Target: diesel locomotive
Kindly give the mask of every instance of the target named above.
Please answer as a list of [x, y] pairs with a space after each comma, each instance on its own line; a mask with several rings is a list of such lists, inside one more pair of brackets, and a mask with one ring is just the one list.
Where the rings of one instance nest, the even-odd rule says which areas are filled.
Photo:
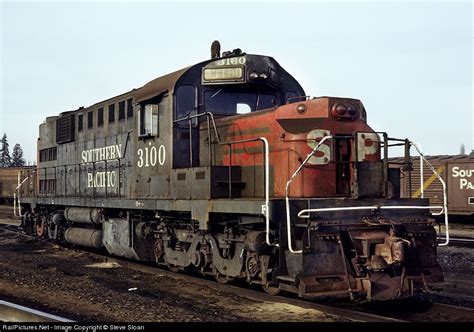
[[389, 138], [386, 133], [375, 132], [367, 123], [367, 112], [359, 99], [333, 97], [309, 98], [299, 83], [270, 56], [247, 54], [238, 49], [221, 53], [217, 42], [212, 45], [210, 59], [155, 79], [141, 87], [95, 104], [49, 117], [40, 125], [37, 145], [38, 161], [34, 179], [35, 193], [22, 198], [23, 230], [29, 234], [72, 245], [101, 248], [111, 254], [141, 261], [155, 262], [173, 270], [194, 271], [213, 276], [220, 282], [241, 279], [260, 286], [271, 295], [285, 290], [306, 298], [329, 296], [365, 297], [374, 300], [385, 300], [405, 297], [429, 289], [431, 284], [443, 281], [443, 273], [437, 261], [437, 241], [428, 199], [400, 198], [400, 168], [389, 167], [388, 150], [392, 145], [404, 145], [408, 155], [412, 142]]

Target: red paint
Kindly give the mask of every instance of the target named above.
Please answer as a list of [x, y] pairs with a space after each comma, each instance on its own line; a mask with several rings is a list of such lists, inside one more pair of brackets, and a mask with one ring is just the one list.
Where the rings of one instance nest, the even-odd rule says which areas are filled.
[[[270, 166], [273, 170], [274, 178], [270, 180], [274, 185], [274, 197], [285, 197], [286, 182], [313, 149], [308, 145], [307, 136], [308, 132], [317, 129], [330, 131], [331, 135], [353, 135], [357, 132], [374, 132], [364, 121], [359, 118], [352, 120], [343, 119], [339, 120], [330, 115], [330, 107], [336, 102], [349, 102], [356, 105], [362, 110], [362, 104], [359, 100], [324, 97], [300, 103], [295, 103], [279, 107], [275, 109], [243, 115], [233, 120], [227, 132], [227, 139], [232, 140], [239, 140], [264, 137], [269, 141], [270, 151]], [[292, 183], [290, 192], [290, 196], [297, 197], [336, 197], [336, 179], [335, 148], [331, 147], [331, 161], [325, 165], [306, 165]], [[232, 165], [250, 166], [263, 165], [260, 141], [232, 145]], [[355, 161], [356, 155], [354, 139], [351, 143], [351, 161]], [[306, 105], [307, 111], [302, 114], [298, 112], [297, 108], [301, 103]], [[224, 165], [229, 165], [229, 153], [224, 156]], [[327, 140], [327, 146], [334, 146], [334, 140]], [[325, 156], [321, 150], [315, 156]], [[380, 153], [376, 153], [376, 160], [380, 160]], [[262, 129], [270, 129], [270, 132], [262, 132]], [[352, 166], [350, 177], [354, 176]]]

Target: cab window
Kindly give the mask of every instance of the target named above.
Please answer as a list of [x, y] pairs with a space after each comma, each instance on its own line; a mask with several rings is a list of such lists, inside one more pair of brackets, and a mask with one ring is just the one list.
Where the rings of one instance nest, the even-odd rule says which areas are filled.
[[273, 107], [277, 105], [276, 96], [271, 94], [254, 93], [250, 93], [221, 89], [207, 89], [204, 93], [204, 103], [206, 112], [211, 112], [215, 114], [231, 115], [236, 114], [242, 114]]
[[191, 85], [182, 85], [177, 88], [176, 95], [176, 119], [184, 118], [196, 110], [196, 90], [195, 86]]
[[159, 108], [157, 104], [146, 104], [142, 105], [138, 112], [138, 124], [137, 122], [139, 137], [144, 137], [158, 136], [158, 112]]

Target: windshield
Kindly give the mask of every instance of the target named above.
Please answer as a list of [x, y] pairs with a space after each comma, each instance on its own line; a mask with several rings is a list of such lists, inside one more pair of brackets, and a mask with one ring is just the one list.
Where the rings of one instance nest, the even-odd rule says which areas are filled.
[[206, 112], [211, 112], [215, 114], [241, 114], [269, 108], [276, 106], [277, 102], [276, 96], [271, 94], [258, 92], [248, 93], [226, 90], [221, 88], [217, 89], [207, 89], [204, 93], [204, 103]]

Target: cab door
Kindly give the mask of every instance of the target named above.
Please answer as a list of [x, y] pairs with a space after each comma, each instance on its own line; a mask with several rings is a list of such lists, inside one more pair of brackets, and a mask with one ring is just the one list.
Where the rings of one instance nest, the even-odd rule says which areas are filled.
[[173, 168], [187, 168], [199, 166], [199, 136], [198, 119], [187, 120], [187, 117], [197, 114], [197, 86], [185, 84], [178, 87], [175, 94], [175, 106], [173, 126], [173, 147], [174, 151], [173, 156]]

